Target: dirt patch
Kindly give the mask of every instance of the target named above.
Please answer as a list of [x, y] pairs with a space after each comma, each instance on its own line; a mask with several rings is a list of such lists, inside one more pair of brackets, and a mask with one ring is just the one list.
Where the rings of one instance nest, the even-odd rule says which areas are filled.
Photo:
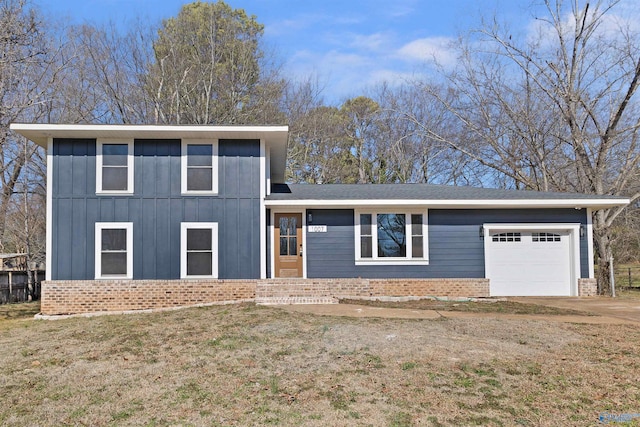
[[528, 320], [458, 319], [415, 320], [318, 316], [247, 304], [148, 314], [67, 319], [54, 322], [27, 320], [0, 329], [0, 387], [6, 395], [0, 408], [0, 424], [10, 426], [53, 425], [274, 425], [343, 426], [480, 425], [594, 425], [600, 413], [637, 413], [640, 396], [640, 357], [637, 344], [640, 339], [639, 328], [622, 325], [580, 325]]
[[360, 300], [342, 299], [339, 303], [386, 308], [396, 308], [416, 310], [452, 311], [480, 313], [518, 314], [541, 315], [562, 315], [593, 316], [593, 313], [565, 308], [561, 308], [536, 304], [529, 304], [520, 302], [495, 300], [485, 301], [449, 301], [426, 299], [393, 302], [389, 301], [367, 300]]

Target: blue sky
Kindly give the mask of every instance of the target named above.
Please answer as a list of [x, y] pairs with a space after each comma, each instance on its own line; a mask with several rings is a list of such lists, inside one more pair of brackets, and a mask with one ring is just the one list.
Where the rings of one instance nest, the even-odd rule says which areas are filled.
[[[273, 49], [286, 68], [287, 75], [302, 79], [312, 75], [324, 87], [323, 94], [328, 102], [337, 103], [349, 97], [360, 95], [367, 87], [382, 81], [401, 81], [424, 71], [428, 60], [435, 57], [444, 65], [454, 60], [446, 45], [459, 33], [478, 25], [481, 16], [490, 17], [497, 11], [499, 17], [511, 23], [512, 27], [525, 29], [533, 22], [528, 0], [226, 0], [232, 7], [243, 9], [265, 25], [264, 42]], [[102, 23], [110, 20], [122, 24], [137, 17], [155, 22], [176, 15], [182, 5], [191, 1], [175, 0], [35, 0], [47, 13], [75, 23]], [[636, 0], [624, 0], [637, 13]]]

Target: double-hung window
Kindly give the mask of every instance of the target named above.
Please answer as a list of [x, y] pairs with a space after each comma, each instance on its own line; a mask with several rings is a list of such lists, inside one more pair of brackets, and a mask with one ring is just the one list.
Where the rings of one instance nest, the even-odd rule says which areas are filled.
[[133, 224], [129, 222], [124, 222], [100, 223], [95, 224], [95, 279], [114, 278], [133, 279]]
[[356, 236], [355, 248], [356, 264], [410, 264], [417, 263], [428, 264], [428, 257], [427, 226], [426, 221], [427, 215], [426, 211], [409, 211], [391, 209], [378, 211], [367, 211], [363, 210], [355, 212]]
[[218, 278], [218, 223], [181, 223], [181, 278]]
[[181, 189], [183, 194], [217, 194], [218, 190], [218, 157], [217, 153], [218, 147], [217, 141], [201, 140], [182, 140], [181, 171]]
[[134, 180], [133, 167], [133, 140], [116, 140], [98, 139], [96, 147], [97, 148], [96, 165], [96, 193], [101, 194], [129, 194], [133, 193], [133, 184]]

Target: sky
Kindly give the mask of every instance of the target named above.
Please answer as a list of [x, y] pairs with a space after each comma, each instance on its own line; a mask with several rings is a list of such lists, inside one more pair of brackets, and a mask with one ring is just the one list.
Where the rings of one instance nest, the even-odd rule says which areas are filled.
[[[482, 16], [490, 18], [495, 14], [516, 28], [527, 29], [534, 20], [534, 13], [529, 8], [530, 0], [225, 0], [231, 7], [243, 9], [265, 26], [263, 41], [282, 63], [287, 77], [302, 80], [311, 78], [320, 85], [326, 103], [337, 104], [351, 97], [363, 94], [366, 89], [382, 81], [395, 82], [411, 79], [425, 71], [430, 60], [435, 58], [445, 66], [456, 60], [447, 46], [460, 33], [478, 26]], [[110, 21], [123, 26], [129, 21], [139, 18], [155, 23], [177, 15], [182, 5], [191, 2], [183, 0], [35, 0], [45, 13], [65, 20], [70, 23], [105, 23]], [[635, 0], [622, 0], [636, 10], [640, 9]]]

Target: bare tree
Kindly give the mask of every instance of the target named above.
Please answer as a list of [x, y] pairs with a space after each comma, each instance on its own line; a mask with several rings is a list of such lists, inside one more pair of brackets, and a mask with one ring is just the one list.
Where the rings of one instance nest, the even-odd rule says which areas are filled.
[[473, 159], [462, 155], [448, 144], [442, 142], [440, 138], [434, 138], [424, 132], [423, 128], [428, 128], [431, 132], [441, 135], [455, 132], [457, 126], [449, 123], [450, 117], [447, 110], [424, 91], [415, 89], [413, 85], [406, 84], [393, 86], [383, 83], [373, 89], [373, 97], [380, 106], [377, 129], [376, 155], [379, 172], [387, 175], [384, 179], [379, 178], [377, 182], [415, 182], [445, 184], [479, 185], [481, 181], [478, 176], [484, 176], [485, 170]]
[[[587, 3], [579, 1], [545, 0], [545, 15], [537, 18], [537, 32], [526, 37], [518, 37], [495, 20], [485, 24], [472, 40], [461, 40], [457, 47], [460, 55], [459, 68], [445, 75], [450, 90], [444, 92], [426, 84], [423, 88], [446, 108], [463, 131], [464, 138], [457, 138], [426, 128], [424, 132], [496, 171], [499, 176], [510, 179], [503, 184], [510, 187], [543, 190], [577, 191], [598, 195], [625, 195], [635, 201], [640, 197], [639, 150], [640, 111], [636, 93], [640, 80], [640, 38], [628, 21], [614, 14], [618, 1]], [[595, 245], [599, 259], [598, 280], [608, 290], [608, 260], [611, 255], [612, 224], [623, 208], [598, 210], [593, 217]]]
[[26, 165], [36, 159], [39, 151], [36, 145], [16, 135], [9, 131], [9, 124], [18, 121], [33, 122], [48, 118], [61, 69], [65, 65], [60, 62], [60, 44], [48, 33], [49, 29], [35, 7], [26, 1], [18, 0], [0, 0], [0, 88], [0, 247], [4, 244], [8, 216], [11, 211], [11, 202]]
[[63, 52], [66, 65], [63, 78], [60, 83], [51, 120], [70, 123], [147, 123], [153, 114], [153, 104], [145, 90], [147, 71], [153, 55], [150, 41], [154, 31], [153, 27], [138, 21], [132, 24], [129, 31], [122, 33], [112, 24], [101, 27], [92, 26], [87, 24], [69, 28], [66, 32], [66, 41]]

